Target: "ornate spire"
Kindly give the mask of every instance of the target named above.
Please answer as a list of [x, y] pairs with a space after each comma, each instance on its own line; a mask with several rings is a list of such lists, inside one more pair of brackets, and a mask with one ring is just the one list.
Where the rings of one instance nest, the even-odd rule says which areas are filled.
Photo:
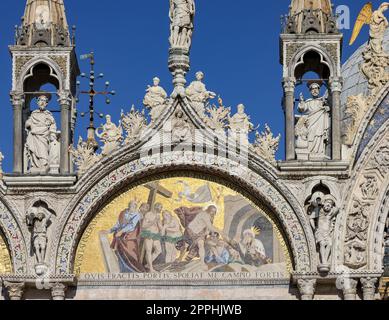
[[337, 33], [336, 20], [332, 10], [332, 4], [330, 0], [292, 0], [290, 7], [290, 12], [285, 22], [285, 32], [288, 33]]
[[69, 29], [67, 22], [63, 0], [27, 0], [25, 11], [22, 21], [22, 25], [16, 29], [16, 42], [18, 45], [31, 46], [69, 46], [71, 43]]

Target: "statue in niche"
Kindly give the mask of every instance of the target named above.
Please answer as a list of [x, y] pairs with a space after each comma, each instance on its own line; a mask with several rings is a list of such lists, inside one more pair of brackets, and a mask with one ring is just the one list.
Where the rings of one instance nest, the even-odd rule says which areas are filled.
[[329, 158], [327, 154], [327, 147], [329, 144], [330, 118], [330, 109], [324, 97], [320, 97], [320, 85], [317, 83], [312, 83], [309, 87], [312, 96], [313, 97], [305, 101], [302, 93], [300, 96], [300, 101], [298, 106], [298, 110], [302, 115], [298, 121], [296, 126], [298, 129], [297, 142], [301, 142], [298, 145], [296, 142], [297, 151], [297, 155], [299, 155], [299, 149], [301, 149], [301, 143], [305, 140], [306, 142], [307, 150], [309, 154], [309, 160], [328, 160]]
[[108, 156], [117, 150], [120, 146], [123, 140], [123, 131], [121, 125], [117, 126], [112, 122], [110, 115], [106, 115], [106, 123], [97, 130], [96, 134], [104, 144], [102, 151], [102, 156]]
[[150, 115], [152, 122], [155, 122], [164, 110], [166, 106], [167, 98], [168, 96], [165, 90], [160, 86], [160, 79], [156, 76], [153, 80], [153, 86], [148, 86], [145, 97], [144, 98], [143, 103], [150, 111]]
[[332, 236], [336, 217], [339, 213], [339, 209], [336, 205], [336, 199], [331, 195], [325, 195], [321, 192], [317, 192], [312, 195], [310, 206], [310, 222], [315, 234], [316, 241], [319, 251], [320, 260], [319, 271], [325, 273], [330, 271], [330, 267], [332, 248]]
[[245, 107], [242, 103], [237, 106], [237, 112], [234, 116], [230, 117], [229, 115], [229, 121], [230, 135], [232, 138], [245, 143], [246, 144], [248, 144], [248, 137], [249, 133], [255, 130], [254, 125], [251, 123], [250, 118], [245, 112]]
[[192, 105], [201, 118], [205, 116], [205, 108], [208, 100], [212, 99], [216, 97], [216, 93], [207, 90], [205, 85], [203, 82], [204, 76], [203, 72], [200, 71], [196, 73], [196, 80], [189, 85], [186, 90], [186, 94], [192, 103]]
[[42, 173], [46, 174], [49, 170], [50, 162], [50, 152], [51, 144], [53, 144], [53, 136], [57, 136], [57, 128], [55, 120], [51, 112], [46, 109], [50, 99], [50, 95], [42, 95], [37, 98], [37, 102], [39, 109], [32, 112], [28, 120], [26, 121], [25, 128], [27, 132], [27, 137], [25, 147], [25, 152], [27, 159], [27, 170], [31, 173]]
[[47, 245], [48, 238], [47, 233], [48, 228], [52, 223], [51, 219], [53, 214], [49, 210], [45, 204], [41, 203], [41, 204], [33, 206], [27, 213], [26, 218], [27, 226], [30, 227], [32, 234], [32, 244], [37, 263], [36, 268], [36, 273], [40, 275], [44, 274], [47, 269], [45, 264], [45, 260]]
[[192, 40], [192, 36], [194, 27], [195, 5], [194, 0], [170, 0], [170, 9], [169, 16], [171, 23], [171, 33], [169, 41], [172, 48], [182, 48], [188, 50], [190, 49]]

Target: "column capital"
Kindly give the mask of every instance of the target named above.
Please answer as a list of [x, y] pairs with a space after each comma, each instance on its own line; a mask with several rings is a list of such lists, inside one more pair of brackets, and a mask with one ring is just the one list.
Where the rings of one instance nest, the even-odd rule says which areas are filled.
[[344, 276], [342, 276], [338, 278], [339, 287], [338, 287], [343, 293], [344, 300], [356, 300], [356, 299], [358, 280], [356, 279]]
[[72, 99], [71, 101], [71, 96], [70, 91], [64, 90], [63, 91], [59, 91], [57, 92], [58, 96], [58, 103], [62, 106], [70, 106]]
[[299, 279], [297, 280], [297, 284], [300, 294], [301, 300], [313, 300], [314, 294], [315, 294], [316, 284], [316, 279]]
[[344, 81], [340, 78], [331, 78], [329, 82], [330, 91], [333, 92], [342, 92], [343, 82]]
[[4, 287], [6, 288], [10, 300], [21, 300], [24, 292], [25, 284], [24, 282], [19, 282], [19, 283], [4, 281]]
[[24, 103], [25, 99], [24, 97], [24, 93], [22, 92], [12, 91], [10, 94], [11, 102], [14, 107], [21, 107]]
[[67, 287], [67, 286], [62, 283], [55, 283], [51, 285], [51, 291], [52, 299], [55, 300], [65, 300], [65, 295]]
[[287, 77], [289, 78], [283, 78], [282, 85], [283, 83], [284, 92], [294, 92], [296, 85], [296, 78], [292, 77]]
[[363, 299], [366, 300], [374, 300], [375, 295], [376, 291], [376, 286], [378, 282], [378, 278], [375, 278], [367, 277], [365, 278], [361, 278], [361, 281], [363, 293]]

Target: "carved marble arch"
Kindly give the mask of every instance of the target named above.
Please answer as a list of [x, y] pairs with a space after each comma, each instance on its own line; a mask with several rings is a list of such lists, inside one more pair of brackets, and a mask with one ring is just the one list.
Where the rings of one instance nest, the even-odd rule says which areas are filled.
[[[66, 75], [63, 72], [60, 66], [53, 60], [47, 57], [37, 57], [32, 59], [22, 66], [18, 73], [14, 75], [16, 77], [13, 90], [18, 92], [22, 92], [26, 90], [34, 89], [35, 88], [28, 88], [32, 86], [37, 86], [39, 87], [47, 83], [53, 84], [58, 90], [62, 90], [66, 89], [65, 86]], [[42, 71], [38, 68], [43, 68], [46, 69]], [[36, 74], [40, 72], [42, 75]], [[29, 81], [30, 78], [32, 81]], [[30, 82], [30, 86], [28, 83]]]
[[[26, 274], [27, 270], [27, 259], [28, 255], [25, 241], [22, 232], [18, 223], [14, 218], [16, 215], [9, 210], [9, 206], [4, 199], [0, 199], [0, 260], [0, 273], [5, 272], [5, 273], [22, 274]], [[10, 262], [10, 265], [6, 264]]]
[[331, 57], [323, 48], [310, 45], [298, 51], [291, 60], [289, 67], [289, 76], [294, 77], [297, 79], [301, 79], [305, 73], [310, 71], [314, 72], [322, 79], [329, 79], [337, 75], [336, 64]]
[[383, 244], [385, 225], [389, 210], [388, 202], [389, 196], [389, 121], [387, 120], [378, 128], [374, 129], [364, 147], [352, 171], [351, 178], [345, 189], [350, 191], [345, 193], [343, 199], [343, 210], [338, 218], [335, 231], [336, 233], [336, 258], [339, 265], [345, 265], [353, 270], [361, 270], [381, 273], [383, 265]]
[[83, 232], [99, 210], [121, 192], [135, 184], [142, 179], [152, 179], [156, 174], [168, 176], [177, 172], [203, 174], [210, 178], [217, 178], [238, 189], [249, 198], [252, 202], [265, 207], [274, 216], [280, 227], [289, 246], [292, 257], [293, 267], [295, 271], [305, 272], [314, 270], [316, 261], [315, 243], [312, 231], [305, 216], [304, 210], [290, 193], [287, 188], [278, 181], [273, 173], [265, 170], [257, 163], [252, 163], [247, 167], [220, 156], [193, 151], [181, 151], [157, 154], [148, 158], [140, 158], [138, 153], [123, 150], [120, 154], [111, 159], [104, 160], [93, 168], [88, 179], [82, 180], [82, 185], [78, 186], [79, 190], [78, 194], [69, 205], [60, 219], [56, 232], [58, 236], [52, 248], [51, 258], [56, 261], [55, 270], [56, 274], [67, 274], [73, 272], [76, 251]]

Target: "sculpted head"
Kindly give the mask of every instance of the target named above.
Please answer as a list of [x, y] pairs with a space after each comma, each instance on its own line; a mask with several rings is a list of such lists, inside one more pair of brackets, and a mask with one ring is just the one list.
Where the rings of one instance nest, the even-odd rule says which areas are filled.
[[45, 214], [41, 211], [38, 211], [37, 216], [36, 214], [36, 219], [40, 221], [41, 221], [45, 218]]
[[156, 78], [153, 78], [153, 82], [154, 86], [159, 86], [160, 82], [160, 79], [158, 77], [154, 77]]
[[245, 112], [245, 106], [242, 104], [240, 104], [237, 106], [238, 114], [244, 114]]
[[332, 200], [328, 199], [326, 201], [325, 199], [324, 205], [323, 207], [326, 212], [328, 212], [332, 210], [332, 209], [335, 205], [335, 204]]
[[317, 83], [312, 83], [309, 87], [309, 89], [313, 98], [315, 98], [319, 97], [320, 93], [320, 90], [321, 86]]
[[200, 71], [196, 73], [196, 77], [197, 81], [202, 81], [204, 78], [204, 73]]
[[336, 206], [336, 202], [335, 198], [331, 195], [326, 195], [323, 200], [323, 208], [325, 212], [329, 212]]
[[45, 110], [49, 102], [49, 97], [46, 95], [40, 95], [37, 99], [37, 104], [39, 108], [41, 111]]
[[112, 123], [112, 119], [110, 115], [106, 115], [106, 120], [107, 124], [111, 124]]

